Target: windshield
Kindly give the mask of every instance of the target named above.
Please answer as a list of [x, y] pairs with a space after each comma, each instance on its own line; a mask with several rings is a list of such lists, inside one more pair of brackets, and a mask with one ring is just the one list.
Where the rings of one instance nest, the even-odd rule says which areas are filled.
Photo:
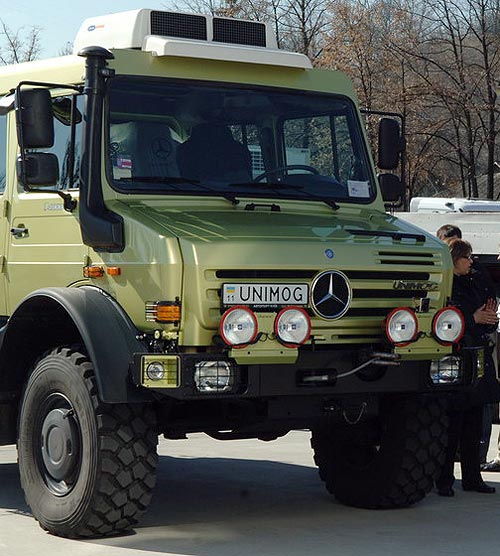
[[285, 90], [160, 79], [117, 78], [111, 81], [108, 96], [108, 174], [112, 184], [118, 190], [133, 193], [220, 195], [231, 198], [246, 197], [313, 199], [332, 201], [370, 202], [376, 194], [358, 120], [351, 101], [339, 96]]

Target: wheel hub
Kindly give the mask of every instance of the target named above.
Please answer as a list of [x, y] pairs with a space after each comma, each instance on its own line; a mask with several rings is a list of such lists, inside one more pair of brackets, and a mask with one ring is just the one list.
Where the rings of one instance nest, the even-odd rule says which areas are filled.
[[79, 457], [79, 440], [78, 427], [75, 421], [72, 410], [64, 408], [54, 408], [46, 416], [43, 423], [41, 433], [41, 446], [42, 458], [46, 471], [53, 481], [67, 483], [73, 475], [78, 463]]

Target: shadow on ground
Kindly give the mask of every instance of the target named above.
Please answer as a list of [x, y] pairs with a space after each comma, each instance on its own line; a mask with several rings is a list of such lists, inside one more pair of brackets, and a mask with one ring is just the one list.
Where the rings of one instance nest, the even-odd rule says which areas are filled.
[[8, 513], [13, 513], [32, 516], [29, 509], [25, 502], [23, 492], [21, 488], [19, 476], [18, 465], [15, 463], [0, 463], [0, 507], [7, 509]]
[[[408, 509], [383, 511], [361, 510], [342, 506], [326, 493], [314, 467], [258, 460], [212, 457], [197, 458], [161, 456], [154, 498], [147, 513], [133, 533], [119, 537], [82, 541], [71, 541], [45, 537], [51, 547], [60, 546], [66, 551], [91, 555], [110, 554], [137, 556], [152, 554], [191, 556], [315, 556], [382, 556], [401, 554], [412, 556], [466, 556], [496, 550], [498, 543], [498, 524], [500, 520], [500, 490], [495, 496], [461, 492], [458, 483], [454, 499], [443, 499], [432, 493], [420, 504]], [[9, 512], [23, 514], [28, 512], [19, 483], [16, 464], [0, 464], [0, 507], [7, 508]], [[498, 476], [490, 473], [484, 477], [493, 485]]]

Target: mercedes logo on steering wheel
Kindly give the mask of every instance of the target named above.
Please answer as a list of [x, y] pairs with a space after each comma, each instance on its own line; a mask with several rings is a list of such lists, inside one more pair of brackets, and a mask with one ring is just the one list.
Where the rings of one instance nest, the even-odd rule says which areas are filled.
[[323, 319], [332, 320], [339, 318], [345, 314], [349, 308], [352, 297], [352, 291], [347, 278], [342, 272], [335, 270], [328, 270], [319, 274], [314, 278], [311, 289], [311, 305], [316, 314]]
[[167, 159], [171, 155], [172, 149], [171, 145], [168, 139], [161, 137], [156, 137], [152, 142], [151, 148], [153, 153], [155, 157], [163, 159]]

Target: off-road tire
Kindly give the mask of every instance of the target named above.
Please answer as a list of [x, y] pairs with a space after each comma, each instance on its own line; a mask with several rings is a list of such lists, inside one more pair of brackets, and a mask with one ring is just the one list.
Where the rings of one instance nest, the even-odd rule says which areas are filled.
[[406, 507], [422, 500], [432, 488], [443, 463], [446, 446], [448, 422], [444, 404], [440, 400], [416, 397], [384, 399], [379, 425], [368, 434], [364, 425], [323, 426], [312, 431], [311, 445], [314, 451], [314, 459], [327, 489], [340, 502], [350, 506], [372, 509], [385, 509]]
[[60, 347], [47, 354], [36, 363], [26, 385], [19, 418], [18, 452], [21, 482], [27, 503], [43, 529], [62, 537], [96, 537], [115, 534], [131, 528], [148, 506], [155, 482], [157, 433], [154, 413], [147, 404], [105, 404], [99, 401], [92, 363], [81, 349]]

